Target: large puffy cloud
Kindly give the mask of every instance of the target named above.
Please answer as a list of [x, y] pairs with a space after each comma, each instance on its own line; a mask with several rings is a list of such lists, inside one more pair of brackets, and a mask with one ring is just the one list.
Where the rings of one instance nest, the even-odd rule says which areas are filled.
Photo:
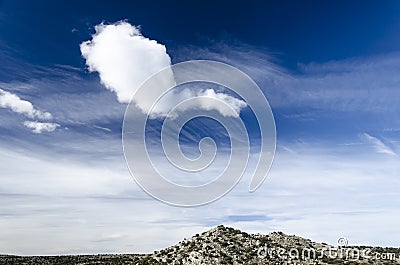
[[115, 24], [106, 25], [102, 23], [95, 27], [96, 33], [92, 36], [92, 40], [86, 41], [80, 45], [81, 52], [86, 61], [89, 71], [98, 71], [102, 83], [108, 89], [116, 93], [119, 102], [124, 103], [128, 103], [140, 84], [153, 74], [170, 65], [171, 61], [165, 46], [143, 36], [138, 28], [126, 22], [118, 22]]
[[53, 118], [52, 117], [50, 113], [40, 111], [35, 108], [34, 107], [31, 102], [22, 99], [16, 95], [6, 91], [0, 89], [0, 107], [5, 108], [7, 108], [17, 113], [22, 114], [30, 118], [49, 119]]
[[[114, 24], [105, 25], [103, 22], [95, 27], [95, 33], [90, 40], [81, 43], [80, 47], [82, 55], [86, 60], [89, 71], [94, 72], [98, 72], [102, 84], [109, 90], [116, 93], [119, 103], [129, 103], [133, 94], [135, 94], [142, 83], [152, 75], [171, 65], [171, 60], [164, 45], [143, 36], [138, 28], [124, 21], [121, 21]], [[172, 70], [165, 70], [157, 82], [163, 82], [165, 85], [154, 87], [153, 91], [154, 95], [149, 95], [149, 93], [141, 93], [135, 96], [133, 103], [145, 114], [149, 113], [151, 118], [165, 117], [171, 109], [179, 103], [187, 99], [196, 98], [193, 102], [192, 109], [216, 110], [223, 116], [233, 116], [238, 117], [241, 109], [246, 106], [245, 102], [224, 93], [218, 93], [211, 89], [186, 89], [167, 94], [153, 110], [152, 108], [154, 103], [152, 99], [156, 96], [162, 95], [165, 91], [164, 87], [175, 87], [175, 82]], [[204, 100], [204, 97], [215, 99], [221, 102], [215, 101]], [[228, 111], [228, 104], [235, 113]]]

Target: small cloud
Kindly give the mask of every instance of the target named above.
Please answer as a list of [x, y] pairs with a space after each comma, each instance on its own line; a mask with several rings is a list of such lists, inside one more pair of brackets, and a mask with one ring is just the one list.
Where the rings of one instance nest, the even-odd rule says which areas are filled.
[[[22, 100], [19, 96], [1, 89], [0, 90], [0, 107], [3, 108], [9, 109], [13, 112], [20, 114], [32, 119], [47, 120], [52, 119], [52, 115], [48, 112], [43, 112], [35, 108], [32, 103], [26, 100]], [[47, 122], [29, 121], [25, 121], [24, 126], [32, 130], [33, 133], [39, 134], [43, 132], [51, 132], [61, 125], [55, 123]]]
[[34, 108], [34, 107], [31, 102], [22, 99], [16, 95], [1, 89], [0, 90], [0, 107], [2, 108], [6, 108], [16, 113], [22, 114], [30, 118], [36, 118], [46, 120], [52, 119], [52, 115], [48, 112], [43, 112]]
[[106, 127], [102, 127], [97, 125], [92, 126], [95, 128], [109, 132], [112, 132], [112, 130]]
[[165, 117], [172, 106], [177, 106], [181, 102], [191, 99], [191, 103], [183, 107], [177, 108], [177, 111], [182, 112], [191, 109], [200, 109], [209, 111], [212, 110], [217, 110], [223, 117], [239, 117], [241, 109], [247, 106], [246, 102], [224, 93], [216, 92], [212, 89], [185, 89], [180, 91], [170, 93], [161, 98], [157, 105], [152, 109], [150, 118]]
[[125, 236], [122, 234], [118, 233], [115, 233], [111, 234], [105, 234], [100, 236], [100, 239], [97, 240], [98, 242], [111, 241], [117, 240], [122, 238]]
[[367, 133], [363, 133], [363, 137], [372, 144], [377, 153], [390, 154], [388, 155], [398, 156], [396, 152], [391, 148], [379, 139], [377, 137], [371, 136], [371, 135]]
[[262, 221], [266, 221], [271, 220], [273, 219], [264, 215], [231, 215], [227, 217], [228, 220], [234, 222], [247, 222]]
[[232, 108], [233, 109], [235, 113], [235, 117], [238, 117], [242, 108], [245, 108], [248, 104], [242, 100], [236, 98], [224, 93], [217, 93], [212, 89], [208, 89], [198, 92], [197, 96], [207, 98], [216, 99], [225, 103], [226, 104], [213, 104], [209, 102], [216, 102], [214, 101], [200, 101], [199, 103], [199, 107], [203, 109], [208, 110], [215, 109], [220, 112], [221, 115], [226, 116], [231, 116], [230, 112], [231, 114], [232, 112], [228, 109]]
[[42, 133], [43, 132], [52, 132], [57, 129], [60, 125], [56, 123], [39, 122], [35, 121], [25, 121], [24, 124], [27, 128], [32, 129], [32, 132], [38, 134]]

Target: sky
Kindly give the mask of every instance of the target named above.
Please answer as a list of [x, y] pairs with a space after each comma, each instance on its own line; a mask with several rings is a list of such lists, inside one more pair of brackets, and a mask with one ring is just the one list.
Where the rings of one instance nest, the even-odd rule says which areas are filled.
[[[350, 244], [399, 246], [400, 130], [400, 3], [396, 1], [250, 1], [234, 3], [230, 1], [84, 1], [3, 1], [0, 5], [0, 246], [2, 253], [26, 255], [116, 253], [149, 253], [174, 244], [192, 235], [221, 224], [256, 233], [280, 231], [335, 245], [338, 238], [346, 237]], [[189, 179], [165, 165], [159, 144], [160, 128], [169, 108], [191, 97], [206, 97], [226, 103], [238, 115], [232, 114], [211, 100], [190, 104], [180, 111], [213, 113], [236, 120], [244, 120], [251, 144], [247, 171], [232, 191], [212, 203], [195, 207], [176, 207], [161, 202], [148, 195], [132, 178], [125, 160], [121, 138], [125, 111], [131, 99], [137, 111], [134, 120], [150, 110], [152, 102], [150, 93], [133, 95], [148, 77], [165, 67], [190, 60], [212, 60], [236, 67], [255, 81], [268, 101], [276, 123], [276, 151], [272, 166], [264, 183], [253, 193], [248, 192], [252, 169], [256, 167], [261, 134], [247, 101], [225, 88], [210, 85], [198, 89], [195, 83], [168, 95], [152, 113], [147, 130], [153, 157], [160, 170], [173, 175], [173, 180], [182, 184], [209, 181], [217, 170], [224, 170], [225, 148], [230, 142], [222, 126], [207, 120], [197, 120], [185, 127], [179, 137], [185, 155], [196, 157], [200, 139], [209, 136], [222, 151], [209, 174], [198, 174]], [[177, 76], [167, 72], [167, 84], [173, 83]]]

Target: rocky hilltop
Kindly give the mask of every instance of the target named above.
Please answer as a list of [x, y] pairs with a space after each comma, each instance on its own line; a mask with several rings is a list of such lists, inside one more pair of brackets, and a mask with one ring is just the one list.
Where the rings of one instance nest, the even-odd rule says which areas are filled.
[[201, 234], [197, 234], [190, 238], [184, 240], [175, 245], [154, 253], [144, 255], [132, 254], [110, 255], [90, 255], [35, 257], [5, 256], [0, 256], [0, 264], [102, 264], [221, 264], [400, 264], [400, 248], [389, 248], [358, 246], [347, 246], [347, 241], [339, 242], [341, 246], [332, 246], [322, 243], [318, 243], [293, 235], [286, 235], [280, 232], [274, 232], [267, 235], [255, 234], [249, 234], [233, 228], [223, 226], [219, 226]]

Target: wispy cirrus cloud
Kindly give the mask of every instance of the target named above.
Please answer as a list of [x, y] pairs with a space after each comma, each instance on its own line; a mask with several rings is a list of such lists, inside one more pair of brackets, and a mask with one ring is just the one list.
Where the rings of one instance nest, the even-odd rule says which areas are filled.
[[264, 91], [272, 107], [281, 109], [290, 108], [303, 108], [326, 111], [361, 112], [380, 113], [398, 111], [400, 104], [400, 78], [398, 74], [400, 70], [400, 53], [396, 52], [374, 56], [347, 58], [349, 59], [317, 63], [299, 63], [297, 69], [289, 70], [282, 67], [277, 62], [280, 57], [262, 48], [246, 45], [229, 45], [222, 43], [213, 44], [206, 48], [193, 47], [185, 48], [176, 51], [180, 56], [173, 56], [181, 61], [192, 59], [207, 59], [221, 61], [232, 65], [242, 70], [257, 82]]
[[377, 153], [387, 154], [395, 156], [398, 156], [398, 154], [390, 147], [382, 141], [376, 137], [371, 135], [367, 133], [363, 133], [362, 135], [364, 139], [365, 139], [372, 144]]
[[[362, 155], [368, 148], [338, 147], [333, 152], [340, 152], [333, 157], [332, 150], [314, 143], [303, 143], [292, 147], [297, 152], [280, 151], [266, 183], [255, 193], [247, 193], [247, 186], [251, 175], [245, 174], [242, 181], [226, 196], [207, 206], [191, 208], [169, 207], [147, 196], [131, 179], [124, 163], [122, 154], [110, 157], [103, 155], [89, 161], [80, 153], [78, 159], [52, 149], [45, 156], [36, 150], [21, 152], [0, 145], [1, 170], [0, 187], [0, 197], [3, 201], [0, 207], [3, 218], [0, 247], [6, 252], [29, 255], [40, 254], [119, 252], [151, 252], [156, 248], [163, 248], [177, 242], [183, 238], [222, 223], [251, 232], [266, 233], [277, 231], [304, 236], [319, 241], [335, 244], [338, 237], [344, 234], [354, 244], [378, 244], [388, 246], [398, 243], [398, 231], [392, 228], [399, 222], [398, 195], [399, 181], [396, 175], [400, 167], [397, 158], [374, 153], [367, 159]], [[100, 150], [100, 145], [115, 146], [116, 143], [89, 142], [81, 138], [81, 149], [97, 147], [93, 152]], [[366, 217], [382, 225], [371, 228], [369, 222], [362, 222]], [[45, 239], [40, 245], [35, 237], [26, 238], [26, 232]], [[113, 241], [111, 245], [104, 242], [104, 237]], [[354, 200], [355, 191], [359, 199]], [[114, 238], [114, 234], [125, 235]], [[140, 240], [140, 244], [131, 244]], [[19, 244], [24, 239], [25, 244]]]

